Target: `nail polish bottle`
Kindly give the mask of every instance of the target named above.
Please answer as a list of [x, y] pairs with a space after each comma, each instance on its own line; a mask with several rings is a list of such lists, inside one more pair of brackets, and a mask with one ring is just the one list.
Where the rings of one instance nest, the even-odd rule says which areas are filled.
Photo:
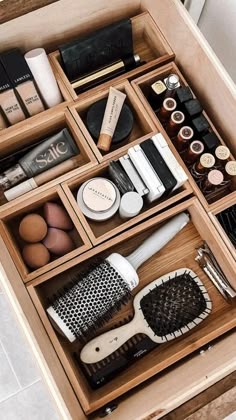
[[192, 173], [191, 174], [196, 181], [199, 181], [203, 179], [207, 173], [209, 169], [213, 168], [215, 163], [215, 158], [212, 154], [208, 153], [203, 153], [205, 154], [202, 154], [199, 160], [193, 164], [193, 165], [190, 171]]
[[198, 99], [191, 99], [183, 104], [183, 111], [186, 117], [187, 119], [187, 117], [192, 120], [192, 119], [197, 117], [198, 116], [202, 113], [203, 109]]
[[224, 179], [223, 173], [221, 171], [214, 169], [208, 173], [207, 177], [203, 182], [202, 187], [202, 191], [205, 193], [211, 192], [213, 190], [217, 187], [221, 185]]
[[235, 186], [236, 178], [236, 161], [228, 161], [225, 166], [224, 171], [224, 184], [230, 184], [228, 183], [233, 182]]
[[162, 123], [166, 123], [169, 119], [172, 112], [176, 109], [177, 105], [175, 99], [171, 98], [166, 98], [164, 101], [162, 106], [160, 110], [157, 115], [159, 119]]
[[166, 127], [167, 134], [171, 137], [175, 137], [178, 132], [185, 119], [185, 118], [184, 114], [180, 111], [174, 111], [171, 115]]
[[179, 131], [177, 136], [174, 140], [173, 142], [176, 148], [180, 153], [184, 152], [187, 148], [190, 142], [193, 138], [194, 133], [191, 127], [187, 126], [183, 126]]
[[159, 80], [158, 80], [151, 85], [150, 94], [148, 99], [151, 105], [155, 112], [159, 109], [164, 98], [164, 95], [167, 89], [165, 84], [163, 81]]
[[204, 116], [205, 115], [201, 115], [198, 117], [193, 119], [192, 121], [192, 125], [195, 133], [198, 137], [198, 138], [205, 134], [209, 131], [210, 126], [207, 120]]
[[3, 65], [6, 71], [11, 82], [18, 94], [29, 116], [35, 115], [45, 110], [45, 108], [39, 95], [36, 88], [32, 74], [24, 58], [18, 49], [14, 49], [1, 55], [0, 58]]
[[25, 119], [26, 117], [16, 96], [12, 85], [8, 77], [4, 68], [0, 61], [0, 103], [1, 109], [6, 118], [10, 125], [13, 125]]
[[196, 140], [192, 142], [189, 147], [185, 153], [184, 158], [185, 163], [188, 165], [193, 164], [200, 156], [203, 152], [204, 150], [204, 146], [202, 142], [198, 140]]
[[216, 162], [215, 167], [218, 169], [223, 168], [225, 164], [229, 158], [230, 156], [230, 152], [229, 148], [223, 145], [219, 145], [215, 150]]
[[173, 97], [174, 97], [176, 92], [176, 91], [180, 86], [179, 76], [175, 74], [171, 74], [166, 78], [165, 77], [164, 82], [165, 84], [167, 89], [164, 96], [166, 97], [164, 98]]
[[214, 153], [216, 147], [220, 145], [220, 141], [217, 135], [213, 132], [208, 132], [208, 133], [202, 136], [202, 140], [204, 144], [206, 150], [210, 153]]
[[178, 104], [181, 105], [190, 100], [193, 99], [193, 95], [189, 87], [187, 86], [182, 86], [184, 87], [180, 87], [176, 90], [175, 97], [175, 98]]

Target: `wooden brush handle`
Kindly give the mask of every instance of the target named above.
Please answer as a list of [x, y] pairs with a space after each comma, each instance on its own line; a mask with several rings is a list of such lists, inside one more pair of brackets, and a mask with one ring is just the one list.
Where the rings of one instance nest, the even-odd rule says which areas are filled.
[[115, 329], [109, 331], [95, 338], [86, 344], [82, 350], [80, 356], [82, 362], [89, 364], [98, 362], [105, 358], [115, 351], [120, 347], [128, 340], [133, 336], [138, 333], [142, 332], [142, 326], [138, 329], [138, 321], [137, 323], [134, 318], [132, 321], [127, 324]]

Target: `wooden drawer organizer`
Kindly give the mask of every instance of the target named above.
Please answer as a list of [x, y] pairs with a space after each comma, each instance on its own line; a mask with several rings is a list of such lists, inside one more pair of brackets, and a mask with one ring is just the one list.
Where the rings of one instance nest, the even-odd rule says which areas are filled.
[[236, 204], [236, 193], [235, 191], [228, 201], [227, 199], [222, 202], [219, 204], [217, 203], [214, 208], [213, 208], [209, 214], [210, 217], [214, 225], [230, 251], [234, 259], [236, 260], [236, 249], [222, 226], [218, 220], [216, 216], [223, 211]]
[[[149, 69], [160, 65], [171, 60], [174, 56], [173, 51], [161, 32], [158, 28], [148, 12], [144, 12], [132, 18], [131, 17], [132, 33], [133, 37], [134, 53], [140, 55], [141, 61], [145, 61], [145, 64], [135, 69], [125, 73], [106, 83], [102, 84], [101, 89], [107, 88], [114, 80], [117, 82], [125, 78], [130, 78], [130, 79], [138, 74], [142, 74]], [[65, 88], [70, 94], [72, 99], [76, 100], [78, 96], [67, 77], [61, 65], [60, 54], [59, 49], [49, 56], [55, 72], [64, 84]], [[73, 40], [79, 37], [74, 31], [72, 39], [67, 37], [67, 40]], [[93, 31], [101, 27], [100, 23], [93, 27]], [[92, 89], [84, 93], [83, 96], [89, 95]], [[81, 30], [81, 27], [79, 36], [83, 35], [84, 28]], [[63, 39], [63, 43], [67, 42]]]
[[[173, 73], [178, 75], [182, 86], [186, 86], [189, 85], [191, 89], [191, 80], [189, 84], [174, 62], [172, 62], [158, 69], [152, 71], [136, 79], [131, 82], [134, 89], [140, 99], [152, 118], [156, 125], [158, 129], [165, 137], [169, 144], [172, 143], [161, 123], [148, 101], [148, 97], [150, 93], [150, 89], [152, 84], [157, 80], [164, 80], [169, 74]], [[205, 197], [198, 186], [178, 152], [177, 152], [181, 160], [181, 164], [185, 169], [189, 177], [189, 181], [196, 195], [202, 203], [206, 210], [211, 210], [214, 206], [214, 202], [220, 203], [224, 202], [226, 196], [230, 198], [233, 194], [233, 186], [230, 188], [222, 189], [221, 193], [214, 200], [210, 197]], [[203, 114], [206, 118], [211, 128], [216, 134], [220, 138], [221, 143], [225, 145], [225, 143], [216, 129], [213, 123], [204, 110]], [[207, 103], [205, 107], [202, 101], [203, 109], [207, 109]], [[197, 95], [197, 98], [201, 101], [201, 95]], [[232, 153], [230, 157], [234, 160]]]
[[[81, 224], [71, 208], [70, 204], [61, 187], [62, 186], [54, 186], [47, 190], [25, 200], [19, 204], [15, 205], [1, 213], [0, 232], [9, 251], [21, 275], [24, 282], [29, 281], [47, 271], [59, 266], [66, 261], [79, 255], [91, 248], [91, 244]], [[64, 207], [73, 223], [74, 227], [72, 231], [69, 233], [75, 245], [75, 249], [61, 257], [59, 257], [40, 268], [35, 270], [30, 270], [25, 263], [21, 255], [21, 250], [25, 243], [19, 236], [19, 224], [24, 216], [31, 212], [39, 214], [43, 216], [43, 204], [49, 201], [55, 202]]]
[[[108, 169], [109, 161], [106, 161], [80, 176], [76, 176], [62, 184], [62, 187], [75, 212], [78, 216], [93, 245], [96, 245], [127, 229], [136, 224], [153, 215], [164, 210], [185, 198], [191, 194], [192, 190], [188, 182], [185, 182], [185, 184], [173, 193], [163, 198], [161, 198], [150, 204], [144, 202], [144, 206], [139, 215], [132, 218], [127, 221], [121, 219], [118, 212], [109, 220], [102, 222], [98, 222], [90, 220], [83, 215], [76, 200], [77, 192], [81, 184], [87, 180], [97, 176], [105, 177], [109, 179]], [[124, 152], [118, 155], [117, 157], [122, 156]]]
[[122, 143], [111, 149], [107, 154], [106, 152], [102, 153], [97, 147], [86, 126], [86, 117], [88, 108], [94, 103], [104, 98], [108, 97], [109, 91], [108, 87], [103, 89], [105, 90], [98, 91], [89, 97], [81, 100], [80, 99], [70, 106], [69, 109], [88, 143], [93, 151], [99, 162], [102, 162], [109, 159], [113, 159], [118, 153], [123, 152], [124, 154], [127, 149], [127, 143], [129, 147], [133, 146], [137, 140], [140, 141], [148, 139], [158, 131], [152, 119], [146, 111], [141, 101], [137, 97], [129, 82], [126, 80], [118, 84], [112, 84], [112, 86], [126, 94], [127, 96], [125, 101], [132, 111], [134, 118], [134, 123], [132, 131], [127, 142], [126, 140], [122, 146]]
[[[106, 96], [110, 85], [123, 86], [135, 111], [138, 127], [128, 146], [142, 141], [162, 129], [143, 95], [141, 100], [129, 83], [140, 76], [149, 77], [147, 73], [176, 57], [176, 62], [205, 108], [225, 142], [236, 155], [235, 86], [193, 23], [179, 0], [118, 0], [111, 2], [100, 0], [98, 6], [93, 0], [61, 0], [46, 7], [4, 24], [0, 27], [1, 48], [5, 50], [16, 47], [27, 50], [43, 46], [50, 52], [56, 50], [60, 44], [125, 17], [135, 16], [132, 20], [135, 49], [147, 63], [143, 66], [76, 97], [61, 67], [58, 51], [52, 53], [50, 58], [65, 100], [73, 99], [77, 102], [64, 103], [5, 130], [0, 133], [0, 152], [8, 153], [17, 149], [19, 143], [28, 144], [62, 127], [65, 122], [83, 151], [83, 164], [75, 170], [0, 208], [0, 256], [2, 264], [0, 270], [8, 294], [40, 364], [63, 419], [84, 420], [93, 412], [93, 418], [99, 420], [100, 414], [93, 411], [116, 398], [117, 409], [110, 414], [114, 420], [138, 420], [157, 419], [236, 369], [235, 348], [235, 337], [236, 311], [235, 302], [228, 305], [195, 262], [196, 247], [206, 240], [232, 286], [236, 287], [235, 280], [236, 263], [230, 248], [218, 226], [214, 226], [207, 212], [215, 212], [217, 208], [224, 205], [222, 200], [209, 206], [194, 183], [190, 181], [196, 197], [186, 200], [187, 196], [192, 190], [187, 182], [177, 194], [166, 201], [157, 203], [139, 216], [127, 226], [109, 226], [110, 232], [92, 231], [79, 214], [73, 194], [80, 182], [92, 173], [105, 171], [110, 160], [125, 153], [127, 145], [103, 156], [98, 151], [86, 132], [83, 120], [86, 109], [92, 102]], [[92, 391], [72, 355], [73, 350], [79, 350], [79, 345], [69, 343], [55, 332], [46, 314], [47, 299], [69, 280], [71, 273], [84, 269], [97, 255], [105, 257], [115, 249], [126, 255], [133, 249], [153, 230], [167, 219], [184, 210], [188, 210], [191, 215], [191, 222], [158, 255], [147, 262], [139, 272], [141, 280], [137, 290], [160, 275], [183, 266], [187, 266], [197, 272], [205, 284], [213, 301], [213, 311], [209, 318], [190, 334], [173, 342], [158, 347], [99, 390]], [[15, 236], [17, 219], [29, 209], [39, 209], [47, 199], [61, 200], [74, 223], [78, 241], [76, 250], [38, 270], [29, 273], [22, 262]], [[201, 356], [196, 355], [186, 362], [184, 358], [216, 337], [223, 338], [201, 361]], [[105, 328], [132, 313], [131, 302]], [[233, 197], [228, 194], [226, 207]], [[171, 142], [170, 147], [181, 161]], [[227, 331], [231, 331], [230, 336], [223, 336]]]
[[1, 157], [10, 155], [11, 153], [21, 149], [22, 147], [32, 145], [42, 139], [42, 140], [58, 132], [64, 128], [67, 128], [72, 136], [80, 151], [78, 158], [78, 167], [48, 182], [28, 193], [0, 207], [0, 214], [2, 209], [6, 210], [11, 208], [13, 202], [15, 204], [22, 202], [28, 197], [35, 195], [39, 192], [58, 184], [69, 178], [88, 170], [90, 168], [97, 164], [97, 161], [95, 157], [70, 113], [69, 110], [62, 105], [56, 110], [52, 109], [44, 116], [38, 115], [32, 118], [32, 120], [29, 125], [27, 124], [10, 128], [11, 132], [11, 136], [5, 129], [3, 134], [0, 134], [0, 155]]
[[[236, 304], [227, 304], [199, 267], [195, 259], [197, 246], [202, 244], [203, 239], [207, 241], [228, 278], [236, 285], [234, 268], [231, 256], [217, 232], [209, 222], [208, 217], [196, 198], [193, 198], [133, 228], [126, 232], [87, 252], [60, 267], [53, 270], [39, 277], [28, 284], [28, 289], [41, 318], [67, 373], [84, 409], [87, 414], [101, 407], [147, 379], [161, 371], [203, 345], [236, 326]], [[120, 374], [107, 384], [98, 390], [92, 391], [89, 387], [80, 369], [73, 359], [73, 352], [78, 352], [80, 348], [79, 342], [69, 343], [68, 340], [56, 333], [47, 317], [45, 310], [48, 306], [48, 300], [59, 290], [68, 284], [72, 275], [84, 270], [97, 256], [104, 258], [113, 252], [117, 252], [126, 255], [133, 251], [141, 242], [168, 219], [181, 211], [189, 211], [192, 221], [162, 250], [143, 265], [139, 272], [140, 282], [136, 289], [135, 294], [147, 284], [165, 273], [183, 267], [188, 267], [199, 275], [206, 287], [213, 302], [213, 310], [211, 315], [198, 327], [188, 334], [174, 341], [160, 346]], [[127, 318], [132, 312], [132, 302], [126, 306], [106, 324], [105, 330], [123, 318]]]

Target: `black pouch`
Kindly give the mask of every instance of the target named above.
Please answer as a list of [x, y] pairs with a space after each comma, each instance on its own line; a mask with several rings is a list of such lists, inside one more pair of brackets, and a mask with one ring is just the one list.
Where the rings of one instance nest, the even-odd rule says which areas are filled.
[[84, 75], [116, 61], [133, 55], [133, 48], [132, 27], [130, 19], [125, 19], [98, 30], [89, 35], [80, 38], [74, 41], [65, 44], [59, 47], [63, 67], [70, 81], [75, 80]]

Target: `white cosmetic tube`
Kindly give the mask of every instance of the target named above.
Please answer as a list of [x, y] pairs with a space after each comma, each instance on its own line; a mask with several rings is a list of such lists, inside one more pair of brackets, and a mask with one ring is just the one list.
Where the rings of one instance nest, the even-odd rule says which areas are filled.
[[24, 57], [32, 73], [42, 97], [48, 108], [50, 108], [62, 102], [63, 100], [61, 93], [58, 86], [45, 50], [42, 48], [37, 48], [26, 53]]
[[100, 134], [98, 142], [97, 147], [101, 150], [108, 152], [110, 148], [112, 140], [117, 124], [126, 96], [127, 95], [110, 86], [109, 94], [104, 115]]

